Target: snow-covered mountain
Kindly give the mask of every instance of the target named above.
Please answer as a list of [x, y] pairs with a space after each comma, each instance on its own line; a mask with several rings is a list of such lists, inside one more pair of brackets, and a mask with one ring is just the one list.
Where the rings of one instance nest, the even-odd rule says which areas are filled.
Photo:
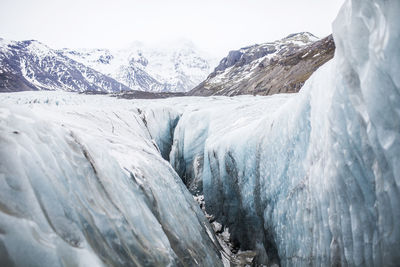
[[107, 49], [67, 49], [55, 50], [37, 41], [32, 40], [19, 42], [0, 39], [0, 91], [47, 90], [61, 90], [81, 92], [89, 91], [110, 93], [132, 91], [161, 92], [186, 92], [190, 90], [189, 95], [228, 95], [253, 94], [268, 95], [276, 93], [297, 92], [312, 73], [320, 66], [333, 57], [335, 45], [331, 36], [321, 40], [309, 33], [304, 32], [290, 35], [282, 40], [243, 48], [229, 53], [209, 75], [217, 61], [212, 57], [198, 50], [192, 42], [185, 40], [163, 43], [158, 45], [135, 42], [125, 48], [113, 50]]
[[23, 41], [11, 41], [0, 39], [0, 91], [48, 90], [61, 90], [79, 92], [89, 91], [104, 92], [118, 92], [131, 89], [106, 75], [105, 75], [70, 58], [65, 56], [43, 44], [35, 40]]
[[61, 90], [83, 92], [83, 91], [114, 92], [133, 90], [153, 92], [186, 92], [194, 87], [207, 77], [216, 61], [198, 50], [190, 41], [184, 41], [167, 43], [157, 46], [136, 42], [126, 48], [118, 50], [96, 49], [74, 50], [69, 49], [55, 50], [37, 41], [11, 41], [0, 39], [0, 91], [47, 90]]
[[60, 50], [60, 53], [113, 78], [130, 88], [141, 91], [158, 92], [186, 92], [193, 88], [205, 79], [215, 65], [216, 60], [210, 56], [198, 50], [192, 42], [185, 40], [156, 44], [145, 44], [141, 42], [135, 42], [125, 48], [116, 50], [102, 49], [92, 49], [76, 50], [66, 49]]
[[334, 53], [335, 47], [332, 35], [321, 40], [310, 33], [306, 32], [292, 34], [280, 40], [276, 41], [242, 48], [234, 51], [230, 51], [227, 57], [223, 58], [219, 64], [206, 80], [189, 92], [189, 95], [209, 96], [210, 95], [225, 95], [229, 96], [246, 94], [269, 95], [279, 93], [297, 92], [316, 69], [332, 58]]

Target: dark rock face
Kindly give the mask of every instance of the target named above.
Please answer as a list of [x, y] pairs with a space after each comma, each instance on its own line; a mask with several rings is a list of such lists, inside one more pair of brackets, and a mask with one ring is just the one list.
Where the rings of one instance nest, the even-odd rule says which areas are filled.
[[156, 99], [174, 97], [182, 97], [186, 95], [182, 92], [148, 92], [142, 91], [133, 90], [129, 91], [116, 94], [111, 95], [119, 98], [130, 99]]
[[1, 73], [0, 74], [0, 92], [7, 92], [22, 91], [37, 90], [36, 87], [29, 83], [27, 80], [17, 73], [11, 72], [3, 72]]
[[318, 68], [333, 57], [335, 49], [335, 45], [332, 35], [320, 40], [315, 41], [315, 37], [308, 33], [299, 33], [290, 35], [282, 40], [271, 43], [262, 44], [243, 48], [237, 51], [231, 51], [226, 58], [222, 59], [220, 63], [207, 79], [188, 93], [190, 95], [199, 96], [222, 95], [230, 96], [247, 94], [260, 95], [270, 95], [278, 93], [291, 93], [298, 92], [305, 82], [311, 75]]
[[220, 63], [216, 68], [215, 71], [222, 71], [229, 67], [230, 67], [237, 63], [243, 55], [243, 53], [239, 51], [230, 51], [227, 57], [222, 59]]
[[16, 42], [0, 40], [0, 92], [7, 92], [31, 90], [62, 90], [78, 92], [90, 91], [105, 92], [117, 92], [129, 90], [131, 89], [113, 79], [58, 53], [50, 48], [36, 41], [26, 41]]

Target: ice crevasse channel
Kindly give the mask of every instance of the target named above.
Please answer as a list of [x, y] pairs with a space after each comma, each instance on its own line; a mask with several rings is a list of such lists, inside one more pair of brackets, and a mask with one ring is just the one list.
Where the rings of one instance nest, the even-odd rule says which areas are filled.
[[236, 109], [218, 113], [216, 109], [205, 109], [184, 113], [175, 130], [173, 147], [170, 155], [171, 163], [181, 175], [185, 175], [185, 182], [193, 192], [203, 191], [207, 212], [214, 215], [216, 219], [230, 229], [232, 237], [243, 249], [257, 249], [259, 263], [279, 263], [284, 266], [397, 266], [400, 261], [400, 51], [400, 2], [396, 0], [350, 0], [345, 2], [333, 25], [333, 34], [337, 48], [334, 59], [319, 69], [306, 83], [299, 94], [289, 99], [279, 107], [266, 112], [260, 112], [248, 120], [240, 121], [241, 116], [246, 117], [246, 112]]
[[0, 119], [0, 260], [1, 266], [121, 266], [222, 266], [222, 261], [212, 228], [176, 173], [162, 157], [159, 150], [163, 142], [168, 142], [169, 123], [175, 121], [179, 113], [167, 107], [159, 107], [160, 113], [167, 118], [166, 123], [158, 123], [159, 136], [152, 136], [141, 111], [129, 101], [113, 99], [101, 96], [84, 96], [76, 94], [57, 92], [27, 92], [1, 95]]

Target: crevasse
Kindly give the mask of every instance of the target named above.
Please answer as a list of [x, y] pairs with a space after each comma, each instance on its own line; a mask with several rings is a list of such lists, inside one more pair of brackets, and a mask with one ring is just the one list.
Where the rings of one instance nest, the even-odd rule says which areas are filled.
[[[257, 113], [255, 106], [243, 109], [227, 107], [184, 113], [176, 128], [174, 144], [171, 154], [171, 163], [180, 172], [186, 175], [187, 184], [194, 186], [191, 192], [203, 191], [208, 212], [230, 229], [233, 238], [245, 249], [258, 249], [258, 263], [279, 263], [285, 266], [301, 265], [384, 266], [396, 266], [400, 260], [400, 196], [399, 192], [400, 172], [400, 51], [397, 46], [400, 39], [400, 1], [370, 1], [352, 0], [345, 3], [333, 25], [333, 33], [337, 49], [334, 59], [316, 72], [297, 95], [290, 98], [279, 107]], [[254, 111], [250, 118], [246, 118], [246, 113], [250, 110]], [[266, 100], [265, 105], [271, 104]]]
[[162, 157], [164, 143], [168, 143], [170, 126], [179, 114], [169, 107], [161, 108], [159, 119], [168, 118], [165, 123], [157, 122], [159, 137], [151, 128], [153, 120], [149, 114], [146, 120], [141, 109], [128, 101], [112, 99], [108, 97], [87, 96], [58, 92], [28, 92], [1, 95], [0, 119], [0, 262], [2, 266], [189, 266], [197, 265], [208, 266], [222, 266], [219, 244], [215, 240], [212, 228], [176, 173]]

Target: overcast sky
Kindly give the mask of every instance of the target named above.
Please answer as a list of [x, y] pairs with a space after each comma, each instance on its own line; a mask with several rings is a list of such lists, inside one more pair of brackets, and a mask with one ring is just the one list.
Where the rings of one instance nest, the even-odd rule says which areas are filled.
[[223, 56], [230, 50], [253, 44], [276, 40], [295, 32], [308, 31], [322, 38], [331, 33], [331, 24], [344, 0], [174, 0], [170, 1], [164, 0], [18, 0], [0, 0], [0, 37], [16, 40], [36, 39], [54, 48], [68, 47], [73, 48], [116, 48], [125, 46], [134, 41], [155, 42], [166, 39], [184, 38], [192, 40], [199, 48], [215, 55]]

